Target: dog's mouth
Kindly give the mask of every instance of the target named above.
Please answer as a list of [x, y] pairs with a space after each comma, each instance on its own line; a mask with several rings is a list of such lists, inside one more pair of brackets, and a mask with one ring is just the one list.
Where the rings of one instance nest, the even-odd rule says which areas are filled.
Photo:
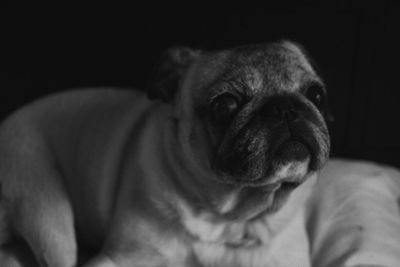
[[225, 218], [229, 220], [242, 220], [246, 221], [253, 220], [265, 213], [270, 214], [274, 213], [282, 207], [292, 192], [304, 182], [302, 181], [285, 181], [281, 182], [278, 182], [257, 187], [247, 187], [243, 188], [242, 194], [235, 208], [224, 214]]
[[[223, 173], [220, 177], [222, 182], [232, 184], [243, 190], [243, 194], [240, 202], [236, 208], [228, 217], [238, 219], [250, 220], [262, 214], [266, 213], [271, 214], [279, 210], [286, 202], [293, 191], [306, 181], [312, 171], [312, 166], [314, 161], [319, 156], [318, 151], [318, 147], [312, 147], [317, 144], [301, 138], [295, 138], [291, 136], [279, 140], [278, 144], [272, 147], [261, 149], [262, 153], [258, 151], [243, 158], [243, 153], [238, 153], [239, 160], [232, 160], [233, 164], [229, 166], [233, 172], [227, 174]], [[250, 157], [250, 161], [245, 161]]]
[[274, 193], [273, 205], [269, 208], [269, 212], [273, 212], [278, 209], [287, 198], [291, 192], [301, 185], [303, 181], [283, 181]]
[[[313, 149], [310, 144], [303, 140], [296, 138], [288, 138], [268, 150], [262, 149], [258, 151], [246, 154], [246, 152], [238, 151], [231, 157], [220, 163], [220, 167], [223, 171], [219, 172], [222, 181], [242, 186], [259, 187], [266, 186], [279, 180], [287, 179], [292, 180], [296, 180], [300, 177], [304, 176], [310, 169], [310, 165], [313, 165], [313, 160], [316, 156]], [[286, 189], [286, 183], [281, 187]], [[293, 184], [288, 181], [288, 185]]]
[[303, 161], [307, 158], [311, 156], [312, 152], [312, 149], [311, 149], [309, 144], [302, 140], [293, 138], [290, 138], [277, 147], [275, 154], [272, 158], [272, 161], [277, 161], [278, 164], [283, 164], [287, 163], [291, 161]]

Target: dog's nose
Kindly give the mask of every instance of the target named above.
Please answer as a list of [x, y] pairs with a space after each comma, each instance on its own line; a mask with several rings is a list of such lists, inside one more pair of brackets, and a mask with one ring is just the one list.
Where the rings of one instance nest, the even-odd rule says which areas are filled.
[[282, 103], [274, 106], [273, 109], [273, 115], [276, 119], [281, 120], [285, 120], [289, 122], [294, 121], [298, 118], [298, 113], [294, 108], [292, 104], [288, 102], [284, 103]]
[[299, 115], [297, 108], [295, 106], [294, 100], [289, 97], [283, 96], [277, 96], [270, 99], [265, 104], [263, 109], [265, 114], [266, 115], [280, 121], [292, 122], [298, 119]]

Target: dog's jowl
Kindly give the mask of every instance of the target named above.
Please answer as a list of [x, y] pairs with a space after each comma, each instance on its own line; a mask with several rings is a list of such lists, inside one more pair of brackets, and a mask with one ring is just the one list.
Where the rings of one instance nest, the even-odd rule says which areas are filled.
[[35, 266], [26, 262], [23, 250], [32, 251], [37, 266], [66, 267], [78, 266], [78, 255], [87, 255], [85, 250], [97, 252], [81, 264], [86, 267], [137, 267], [216, 266], [220, 267], [309, 266], [309, 248], [305, 225], [306, 202], [318, 173], [329, 156], [329, 137], [325, 121], [327, 115], [325, 86], [301, 47], [291, 42], [280, 42], [239, 47], [227, 50], [209, 52], [184, 48], [170, 49], [158, 66], [147, 95], [137, 91], [110, 89], [88, 89], [71, 91], [49, 96], [23, 107], [5, 120], [0, 127], [1, 236], [0, 266]]

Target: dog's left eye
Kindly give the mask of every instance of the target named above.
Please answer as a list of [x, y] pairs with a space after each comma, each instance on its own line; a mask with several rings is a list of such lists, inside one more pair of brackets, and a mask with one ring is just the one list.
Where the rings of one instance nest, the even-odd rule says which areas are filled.
[[319, 110], [322, 110], [324, 108], [325, 104], [325, 95], [323, 89], [320, 85], [312, 85], [307, 89], [306, 96]]
[[218, 122], [222, 122], [230, 119], [236, 112], [239, 107], [239, 101], [237, 97], [232, 94], [228, 93], [224, 93], [214, 98], [211, 103], [211, 111], [214, 121]]

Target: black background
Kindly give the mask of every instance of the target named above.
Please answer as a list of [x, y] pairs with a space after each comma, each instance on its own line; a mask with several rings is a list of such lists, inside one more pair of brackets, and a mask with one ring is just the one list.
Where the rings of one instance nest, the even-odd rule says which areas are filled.
[[206, 49], [217, 49], [249, 43], [265, 42], [285, 38], [302, 43], [317, 62], [328, 86], [335, 122], [331, 127], [333, 156], [368, 159], [400, 166], [400, 87], [399, 83], [400, 49], [400, 5], [394, 1], [338, 1], [286, 0], [282, 1], [264, 1], [259, 4], [246, 2], [219, 4], [203, 2], [169, 3], [147, 2], [146, 5], [98, 2], [73, 4], [54, 1], [50, 3], [16, 2], [9, 3], [3, 10], [3, 30], [0, 37], [3, 45], [1, 52], [0, 114], [2, 118], [23, 104], [46, 94], [77, 87], [100, 86], [115, 86], [145, 89], [152, 67], [162, 52], [171, 45], [184, 45]]

